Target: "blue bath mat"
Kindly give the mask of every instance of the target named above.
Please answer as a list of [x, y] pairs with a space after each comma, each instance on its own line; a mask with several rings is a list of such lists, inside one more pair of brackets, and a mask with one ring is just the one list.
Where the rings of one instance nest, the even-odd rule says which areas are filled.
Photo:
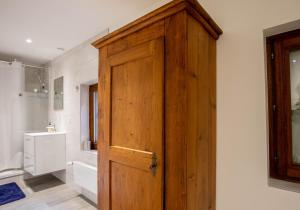
[[8, 184], [0, 185], [0, 206], [5, 204], [19, 200], [25, 198], [25, 195], [16, 183], [13, 182]]

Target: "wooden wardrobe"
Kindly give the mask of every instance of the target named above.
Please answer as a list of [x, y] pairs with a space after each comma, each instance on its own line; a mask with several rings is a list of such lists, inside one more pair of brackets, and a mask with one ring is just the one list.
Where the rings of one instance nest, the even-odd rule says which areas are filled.
[[99, 157], [98, 166], [98, 205], [100, 210], [215, 210], [216, 169], [216, 41], [222, 31], [200, 5], [195, 0], [175, 0], [93, 43], [95, 47], [99, 49], [99, 127], [98, 150]]

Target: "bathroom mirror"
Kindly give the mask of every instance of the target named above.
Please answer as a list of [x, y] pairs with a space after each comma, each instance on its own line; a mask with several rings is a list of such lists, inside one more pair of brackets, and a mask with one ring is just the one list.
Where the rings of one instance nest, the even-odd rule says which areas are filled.
[[64, 93], [63, 86], [63, 77], [60, 77], [54, 80], [54, 110], [62, 110], [63, 108], [63, 97]]

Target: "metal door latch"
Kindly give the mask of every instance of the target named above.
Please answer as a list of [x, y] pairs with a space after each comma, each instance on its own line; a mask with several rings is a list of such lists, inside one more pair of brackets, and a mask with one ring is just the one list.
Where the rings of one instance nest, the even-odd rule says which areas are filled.
[[157, 168], [157, 158], [155, 152], [152, 157], [152, 162], [149, 168], [150, 169], [153, 176], [155, 176]]

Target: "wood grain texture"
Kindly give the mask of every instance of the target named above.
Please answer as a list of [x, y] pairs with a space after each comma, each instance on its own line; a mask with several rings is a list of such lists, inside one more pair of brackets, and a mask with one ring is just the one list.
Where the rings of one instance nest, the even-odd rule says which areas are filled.
[[166, 19], [165, 27], [165, 49], [166, 53], [165, 58], [166, 59], [165, 70], [165, 132], [165, 210], [185, 210], [187, 207], [187, 159], [187, 139], [186, 135], [187, 127], [187, 110], [186, 73], [187, 45], [186, 41], [187, 39], [187, 13], [184, 11]]
[[210, 35], [216, 39], [223, 33], [221, 29], [214, 21], [197, 1], [193, 0], [174, 0], [169, 3], [163, 6], [127, 25], [119, 29], [96, 41], [92, 44], [97, 48], [100, 48], [105, 45], [107, 45], [129, 35], [158, 21], [168, 18], [168, 17], [185, 10], [197, 19], [210, 34]]
[[187, 188], [188, 196], [187, 209], [209, 209], [209, 149], [209, 118], [210, 114], [209, 109], [209, 74], [208, 63], [209, 36], [205, 31], [190, 15], [188, 18], [188, 43], [187, 86], [187, 116], [189, 119], [187, 127], [187, 178]]
[[108, 199], [109, 194], [109, 190], [107, 187], [108, 177], [107, 175], [109, 167], [106, 165], [108, 154], [106, 148], [108, 144], [108, 133], [104, 131], [108, 130], [107, 126], [108, 126], [105, 122], [109, 116], [109, 106], [106, 99], [108, 94], [106, 90], [107, 82], [106, 68], [107, 64], [107, 45], [99, 50], [99, 69], [98, 76], [99, 74], [98, 85], [98, 98], [99, 96], [98, 104], [99, 112], [98, 110], [99, 115], [98, 142], [98, 196], [98, 209], [107, 209], [107, 203], [103, 201]]
[[141, 169], [147, 172], [149, 171], [149, 166], [150, 166], [152, 162], [152, 158], [154, 154], [155, 153], [138, 150], [130, 149], [122, 147], [116, 146], [111, 146], [109, 150], [109, 159], [114, 162], [118, 162], [118, 163], [136, 168]]
[[160, 203], [158, 202], [157, 197], [154, 193], [156, 193], [160, 190], [156, 184], [152, 184], [156, 182], [156, 178], [151, 175], [149, 177], [149, 172], [132, 167], [128, 167], [117, 162], [111, 162], [111, 196], [111, 210], [140, 210], [138, 209], [146, 210], [161, 210], [162, 208]]
[[126, 36], [116, 41], [112, 44], [108, 45], [108, 54], [109, 56], [113, 55], [122, 51], [133, 47], [149, 41], [152, 40], [157, 39], [164, 36], [164, 21], [162, 20], [151, 25], [136, 32], [131, 34], [130, 36]]
[[216, 148], [215, 141], [216, 126], [215, 124], [216, 106], [215, 77], [216, 73], [215, 60], [215, 41], [197, 22], [193, 17], [188, 16], [188, 40], [187, 93], [187, 116], [189, 120], [187, 128], [187, 175], [188, 179], [187, 186], [188, 198], [187, 205], [187, 209], [214, 209], [215, 203], [215, 155], [216, 157], [215, 148]]
[[[199, 12], [202, 8], [195, 0], [177, 0], [169, 4], [100, 40], [94, 43], [96, 47], [103, 46], [100, 51], [101, 55], [100, 72], [106, 82], [103, 95], [100, 99], [104, 101], [103, 122], [102, 128], [104, 137], [103, 145], [99, 151], [102, 162], [99, 170], [100, 182], [99, 186], [101, 210], [122, 209], [126, 210], [145, 209], [184, 210], [215, 210], [216, 178], [216, 40], [221, 32], [205, 11]], [[156, 179], [149, 175], [148, 166], [154, 155], [157, 155], [158, 165], [157, 176], [160, 180]]]
[[213, 38], [218, 39], [218, 38], [223, 32], [222, 30], [210, 16], [205, 10], [199, 3], [197, 0], [185, 0], [190, 3], [187, 5], [188, 9], [189, 15], [193, 17], [198, 21], [199, 21], [204, 29], [208, 31], [208, 32]]
[[[164, 39], [155, 39], [127, 49], [111, 56], [107, 56], [107, 50], [106, 48], [102, 66], [105, 79], [105, 85], [102, 100], [104, 104], [104, 112], [103, 125], [102, 129], [104, 134], [104, 142], [100, 148], [99, 153], [101, 158], [100, 175], [104, 177], [99, 186], [103, 190], [100, 194], [99, 202], [103, 202], [101, 206], [103, 210], [109, 210], [154, 209], [163, 209], [163, 129], [163, 99]], [[157, 163], [155, 174], [150, 170], [154, 156]], [[142, 194], [143, 196], [137, 197]]]
[[216, 68], [217, 70], [216, 64], [216, 60], [217, 56], [216, 53], [216, 41], [211, 37], [209, 38], [208, 61], [208, 69], [209, 73], [208, 77], [209, 83], [209, 114], [210, 112], [209, 121], [209, 142], [208, 146], [209, 154], [209, 195], [209, 210], [216, 210], [216, 168], [217, 146], [217, 139], [216, 135], [217, 131], [217, 127], [216, 123], [217, 119], [217, 95], [216, 97], [217, 92], [216, 87], [217, 89], [217, 80], [216, 73], [217, 75]]

